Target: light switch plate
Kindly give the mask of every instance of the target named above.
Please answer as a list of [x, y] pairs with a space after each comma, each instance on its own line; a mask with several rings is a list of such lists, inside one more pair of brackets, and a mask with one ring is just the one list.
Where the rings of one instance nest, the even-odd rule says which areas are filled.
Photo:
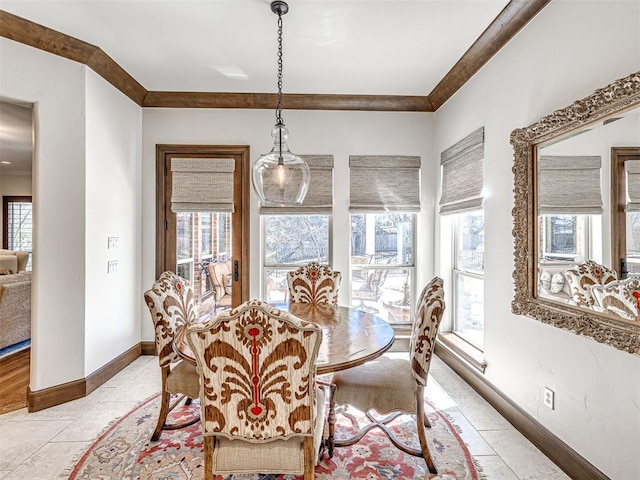
[[119, 237], [108, 237], [108, 249], [110, 249], [110, 250], [119, 248]]
[[118, 272], [119, 264], [120, 263], [116, 260], [112, 260], [114, 261], [108, 261], [108, 264], [107, 273], [110, 274]]

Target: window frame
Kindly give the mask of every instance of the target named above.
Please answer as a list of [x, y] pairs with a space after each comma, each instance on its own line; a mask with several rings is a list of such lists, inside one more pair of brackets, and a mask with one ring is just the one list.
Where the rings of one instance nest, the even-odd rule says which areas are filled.
[[2, 247], [3, 249], [18, 250], [18, 248], [9, 248], [9, 207], [11, 203], [29, 203], [31, 206], [31, 229], [30, 233], [31, 237], [30, 244], [31, 242], [31, 248], [27, 250], [29, 254], [29, 259], [26, 268], [27, 272], [32, 270], [33, 246], [34, 221], [33, 216], [33, 203], [32, 196], [10, 196], [2, 196], [3, 204], [3, 230]]
[[[538, 262], [543, 261], [548, 264], [577, 264], [592, 256], [591, 246], [592, 242], [593, 228], [591, 215], [587, 214], [557, 214], [551, 215], [547, 214], [545, 215], [540, 215], [538, 228], [539, 232], [539, 245], [540, 253], [538, 257]], [[548, 232], [547, 223], [551, 217], [557, 217], [560, 216], [571, 216], [576, 217], [576, 255], [557, 253], [547, 251], [547, 236]], [[580, 253], [580, 243], [582, 243], [583, 251]]]
[[349, 241], [349, 255], [348, 259], [349, 269], [349, 305], [354, 309], [353, 300], [353, 290], [352, 279], [354, 270], [361, 270], [366, 272], [374, 270], [408, 270], [409, 281], [411, 288], [409, 303], [409, 322], [389, 322], [397, 334], [410, 334], [413, 324], [414, 319], [413, 317], [418, 294], [416, 286], [417, 229], [418, 219], [418, 212], [381, 212], [349, 212], [349, 237], [351, 240], [353, 222], [351, 221], [353, 215], [382, 215], [392, 213], [397, 213], [406, 214], [411, 216], [412, 230], [411, 238], [412, 246], [412, 264], [405, 263], [387, 264], [358, 264], [352, 263], [351, 241]]
[[452, 286], [451, 292], [452, 296], [452, 306], [451, 329], [450, 333], [463, 342], [479, 352], [484, 352], [484, 340], [482, 346], [477, 345], [459, 333], [458, 326], [458, 313], [457, 309], [459, 292], [457, 287], [459, 278], [464, 277], [482, 281], [483, 285], [482, 318], [483, 326], [482, 328], [484, 337], [484, 308], [485, 304], [484, 299], [485, 281], [484, 248], [483, 252], [482, 272], [461, 268], [458, 264], [458, 253], [461, 223], [463, 215], [478, 213], [482, 213], [483, 219], [483, 237], [485, 230], [484, 221], [486, 220], [484, 208], [463, 212], [461, 212], [455, 215], [452, 224], [453, 243], [451, 264]]

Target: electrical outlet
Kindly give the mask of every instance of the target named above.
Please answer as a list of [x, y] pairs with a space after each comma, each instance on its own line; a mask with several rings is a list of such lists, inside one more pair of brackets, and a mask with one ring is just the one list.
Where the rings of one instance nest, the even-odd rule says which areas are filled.
[[108, 264], [107, 273], [110, 274], [118, 272], [119, 264], [120, 263], [116, 260], [112, 261], [108, 261]]
[[117, 249], [119, 246], [119, 237], [108, 237], [108, 249]]
[[545, 386], [543, 397], [544, 405], [548, 407], [552, 410], [554, 409], [554, 395], [555, 397], [554, 391], [546, 387]]

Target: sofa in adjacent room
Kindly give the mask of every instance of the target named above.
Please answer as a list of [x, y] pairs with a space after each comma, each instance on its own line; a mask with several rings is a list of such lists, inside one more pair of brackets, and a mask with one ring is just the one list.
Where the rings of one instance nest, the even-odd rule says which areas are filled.
[[23, 251], [17, 251], [2, 249], [0, 249], [0, 271], [10, 270], [13, 274], [25, 271], [29, 257], [29, 252]]
[[30, 338], [31, 322], [31, 272], [23, 272], [21, 273], [6, 275], [0, 275], [0, 349], [19, 343]]

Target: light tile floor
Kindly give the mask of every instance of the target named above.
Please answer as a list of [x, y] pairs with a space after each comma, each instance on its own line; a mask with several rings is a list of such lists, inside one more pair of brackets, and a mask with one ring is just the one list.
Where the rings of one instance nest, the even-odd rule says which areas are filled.
[[[87, 397], [35, 413], [27, 413], [25, 409], [0, 415], [0, 480], [48, 480], [68, 478], [73, 464], [110, 423], [130, 410], [138, 403], [160, 391], [160, 376], [156, 356], [142, 356]], [[434, 356], [427, 388], [427, 397], [437, 408], [448, 413], [462, 430], [461, 436], [468, 446], [472, 455], [478, 460], [489, 480], [557, 480], [569, 478], [503, 418], [443, 362]], [[388, 354], [394, 356], [403, 354]]]

